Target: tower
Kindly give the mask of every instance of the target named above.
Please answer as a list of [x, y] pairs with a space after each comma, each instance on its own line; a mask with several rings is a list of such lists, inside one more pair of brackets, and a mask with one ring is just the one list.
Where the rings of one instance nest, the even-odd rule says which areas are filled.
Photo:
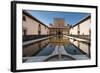
[[55, 27], [63, 27], [65, 23], [63, 18], [54, 18], [54, 22], [53, 22]]

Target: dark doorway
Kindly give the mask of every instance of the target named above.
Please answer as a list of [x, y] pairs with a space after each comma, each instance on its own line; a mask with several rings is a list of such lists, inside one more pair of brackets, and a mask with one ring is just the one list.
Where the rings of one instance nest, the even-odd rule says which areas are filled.
[[63, 32], [59, 31], [58, 30], [57, 35], [62, 35], [62, 33]]
[[42, 34], [41, 33], [40, 29], [38, 32], [38, 35]]

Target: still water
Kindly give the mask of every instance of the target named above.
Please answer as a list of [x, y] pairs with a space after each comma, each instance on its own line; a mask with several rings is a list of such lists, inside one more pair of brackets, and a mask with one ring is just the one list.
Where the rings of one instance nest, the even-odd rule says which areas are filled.
[[55, 36], [57, 37], [54, 37], [44, 40], [34, 43], [31, 44], [26, 46], [23, 46], [23, 62], [26, 62], [30, 60], [28, 59], [34, 59], [32, 60], [36, 62], [40, 61], [38, 62], [42, 61], [40, 62], [45, 61], [54, 61], [69, 60], [75, 60], [82, 59], [83, 55], [86, 59], [89, 59], [90, 57], [90, 44], [80, 41], [72, 39], [70, 39], [66, 37], [60, 36], [61, 37]]

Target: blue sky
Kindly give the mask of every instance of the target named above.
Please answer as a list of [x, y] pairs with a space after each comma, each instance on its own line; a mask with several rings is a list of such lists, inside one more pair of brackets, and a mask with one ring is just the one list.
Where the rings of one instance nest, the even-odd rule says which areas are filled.
[[78, 22], [87, 15], [90, 13], [86, 13], [72, 12], [63, 12], [49, 11], [41, 11], [31, 10], [27, 10], [28, 14], [29, 13], [36, 18], [48, 26], [49, 26], [50, 23], [53, 23], [53, 19], [56, 18], [64, 18], [65, 22], [65, 24], [68, 24], [73, 26], [74, 24]]

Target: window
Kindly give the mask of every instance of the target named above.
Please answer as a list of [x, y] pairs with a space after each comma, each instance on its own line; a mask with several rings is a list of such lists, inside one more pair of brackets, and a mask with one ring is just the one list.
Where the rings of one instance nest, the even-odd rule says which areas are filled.
[[24, 36], [27, 35], [27, 30], [25, 29], [24, 28], [23, 33]]
[[38, 35], [42, 34], [41, 33], [41, 24], [39, 24], [38, 27]]
[[23, 21], [26, 21], [26, 17], [24, 15], [23, 17]]

